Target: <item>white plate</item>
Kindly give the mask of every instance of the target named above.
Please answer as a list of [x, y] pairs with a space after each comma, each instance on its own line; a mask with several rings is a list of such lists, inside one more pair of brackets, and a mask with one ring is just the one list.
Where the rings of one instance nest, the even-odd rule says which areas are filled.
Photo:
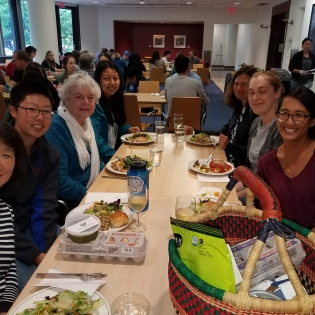
[[218, 145], [219, 141], [219, 137], [215, 136], [210, 136], [210, 139], [213, 141], [210, 143], [198, 143], [190, 140], [191, 138], [190, 136], [187, 140], [187, 142], [197, 145], [204, 146], [214, 146]]
[[148, 133], [151, 138], [151, 140], [149, 140], [146, 142], [132, 142], [126, 139], [128, 138], [134, 135], [135, 134], [126, 134], [122, 136], [121, 137], [120, 139], [124, 142], [137, 145], [141, 145], [150, 143], [154, 142], [155, 137], [155, 133], [151, 133], [143, 132], [144, 133]]
[[[50, 287], [39, 291], [30, 296], [23, 301], [13, 309], [14, 310], [9, 313], [9, 315], [15, 315], [20, 312], [23, 312], [25, 309], [30, 308], [34, 308], [35, 306], [34, 302], [42, 300], [44, 300], [46, 296], [54, 296], [60, 292], [64, 292], [66, 290]], [[111, 314], [110, 309], [110, 307], [108, 303], [105, 299], [99, 292], [95, 292], [91, 299], [94, 300], [100, 299], [104, 301], [104, 304], [103, 304], [97, 309], [90, 314], [97, 315], [109, 315]]]
[[[217, 200], [221, 194], [222, 192], [222, 188], [212, 187], [202, 187], [202, 189], [197, 192], [196, 196], [203, 198], [209, 198]], [[219, 193], [219, 196], [215, 196], [214, 193], [217, 192]]]
[[[217, 176], [226, 175], [234, 171], [234, 165], [232, 163], [226, 162], [228, 165], [232, 166], [232, 169], [227, 172], [221, 173], [210, 172], [210, 173], [201, 172], [198, 168], [194, 168], [193, 166], [196, 161], [198, 161], [199, 160], [194, 160], [189, 163], [189, 168], [194, 171], [198, 173], [206, 175]], [[205, 163], [206, 163], [207, 159], [199, 159], [200, 164]]]
[[[85, 210], [86, 210], [94, 203], [88, 203], [79, 206], [70, 211], [66, 217], [65, 220], [67, 220], [70, 218], [79, 214], [83, 214]], [[108, 231], [112, 232], [116, 232], [121, 230], [127, 227], [130, 223], [132, 219], [132, 213], [130, 209], [124, 205], [121, 206], [123, 206], [122, 209], [124, 213], [126, 213], [129, 219], [129, 220], [128, 224], [118, 228], [110, 228]], [[108, 232], [107, 231], [103, 231], [106, 232]]]
[[[112, 159], [114, 160], [110, 160], [106, 165], [105, 168], [110, 171], [117, 174], [123, 175], [127, 175], [127, 172], [123, 172], [115, 170], [111, 167], [112, 162], [115, 162], [119, 159]], [[152, 168], [152, 166], [146, 169], [150, 171]]]

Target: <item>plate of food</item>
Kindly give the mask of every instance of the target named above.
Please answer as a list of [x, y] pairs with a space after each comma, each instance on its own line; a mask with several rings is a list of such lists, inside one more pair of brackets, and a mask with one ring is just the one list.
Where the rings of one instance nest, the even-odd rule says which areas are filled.
[[8, 315], [30, 315], [45, 314], [54, 314], [59, 314], [58, 309], [63, 309], [62, 314], [80, 314], [103, 315], [110, 315], [110, 306], [103, 296], [97, 290], [91, 298], [83, 291], [74, 292], [57, 288], [48, 287], [35, 293], [27, 298], [14, 308]]
[[132, 219], [132, 213], [130, 209], [124, 205], [120, 204], [120, 200], [109, 203], [107, 203], [102, 200], [91, 203], [81, 205], [75, 208], [67, 214], [66, 221], [70, 218], [79, 214], [92, 214], [98, 217], [101, 221], [101, 226], [100, 230], [105, 232], [110, 231], [112, 232], [121, 230], [128, 226]]
[[212, 187], [203, 187], [197, 192], [196, 196], [203, 198], [207, 198], [218, 199], [222, 192], [222, 188]]
[[127, 156], [124, 158], [119, 158], [109, 161], [106, 165], [106, 169], [107, 169], [112, 172], [118, 174], [124, 174], [126, 175], [130, 165], [132, 161], [140, 161], [138, 160], [145, 161], [147, 164], [147, 169], [150, 170], [152, 169], [152, 161], [150, 161], [144, 158], [139, 157], [135, 155], [131, 156]]
[[234, 171], [234, 167], [233, 164], [225, 161], [216, 159], [212, 159], [209, 164], [206, 165], [207, 159], [202, 159], [198, 160], [194, 160], [189, 163], [189, 168], [194, 171], [198, 173], [209, 175], [226, 175]]
[[190, 143], [203, 146], [207, 146], [211, 145], [214, 146], [218, 145], [219, 139], [219, 137], [215, 136], [208, 136], [210, 135], [203, 133], [199, 133], [201, 134], [196, 134], [190, 137], [189, 137], [187, 141]]
[[139, 133], [128, 134], [121, 136], [121, 140], [124, 142], [132, 144], [146, 144], [154, 142], [155, 133], [154, 135], [154, 133], [138, 132]]

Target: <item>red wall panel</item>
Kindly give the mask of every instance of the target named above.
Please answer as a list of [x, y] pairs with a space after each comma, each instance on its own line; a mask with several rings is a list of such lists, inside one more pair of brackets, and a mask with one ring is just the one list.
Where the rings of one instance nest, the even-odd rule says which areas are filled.
[[[131, 23], [115, 22], [115, 49], [120, 52], [132, 48], [134, 51], [139, 53], [142, 59], [146, 56], [151, 56], [153, 51], [158, 50], [162, 58], [166, 49], [171, 51], [172, 55], [170, 59], [174, 60], [177, 53], [188, 55], [189, 51], [196, 50], [199, 57], [202, 58], [202, 50], [204, 26], [203, 24], [165, 24], [137, 23]], [[165, 48], [153, 48], [153, 35], [165, 35]], [[174, 48], [174, 35], [186, 35], [186, 48]], [[132, 42], [130, 45], [130, 38], [132, 38]]]

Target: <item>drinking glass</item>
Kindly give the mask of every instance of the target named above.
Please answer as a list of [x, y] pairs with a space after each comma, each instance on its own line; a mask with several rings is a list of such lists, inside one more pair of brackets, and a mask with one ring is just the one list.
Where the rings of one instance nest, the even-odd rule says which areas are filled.
[[183, 114], [181, 113], [174, 113], [174, 127], [176, 128], [182, 126], [183, 122]]
[[133, 293], [127, 293], [122, 295], [115, 299], [111, 306], [111, 311], [112, 315], [149, 315], [151, 310], [151, 307], [149, 301], [143, 296], [139, 294]]
[[154, 124], [155, 122], [156, 139], [156, 143], [160, 144], [164, 144], [164, 134], [166, 123], [165, 121], [155, 121]]
[[129, 190], [128, 203], [128, 207], [137, 213], [137, 222], [130, 225], [129, 228], [132, 232], [141, 232], [146, 230], [146, 225], [142, 223], [140, 223], [139, 218], [139, 212], [141, 212], [146, 206], [148, 201], [147, 196], [147, 189], [145, 185], [135, 185], [138, 189], [132, 190], [134, 191]]
[[185, 125], [181, 125], [183, 126], [175, 127], [175, 136], [178, 142], [183, 142], [185, 139], [185, 130], [186, 126]]
[[193, 196], [187, 195], [181, 195], [176, 198], [175, 213], [176, 218], [180, 220], [187, 221], [191, 218], [196, 214], [196, 200]]
[[150, 156], [150, 160], [152, 161], [152, 165], [153, 167], [158, 166], [161, 164], [161, 160], [162, 156], [163, 146], [155, 144], [149, 146]]

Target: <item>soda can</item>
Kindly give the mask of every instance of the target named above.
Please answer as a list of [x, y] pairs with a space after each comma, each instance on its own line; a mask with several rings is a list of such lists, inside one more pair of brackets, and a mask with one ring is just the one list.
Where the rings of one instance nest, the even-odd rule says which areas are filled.
[[10, 93], [10, 90], [11, 88], [9, 84], [6, 84], [5, 87], [5, 91], [8, 93]]

